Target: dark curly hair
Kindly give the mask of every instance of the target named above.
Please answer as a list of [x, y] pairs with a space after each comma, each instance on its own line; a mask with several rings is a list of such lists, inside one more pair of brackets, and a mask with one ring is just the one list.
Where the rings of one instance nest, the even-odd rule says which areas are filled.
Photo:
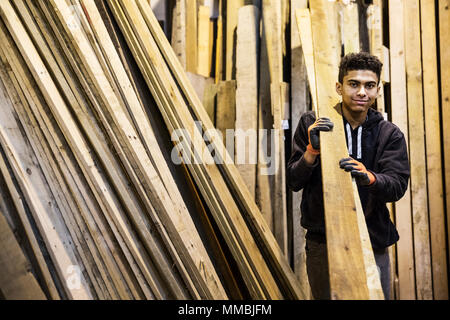
[[370, 70], [374, 72], [378, 78], [378, 82], [379, 84], [381, 72], [383, 64], [381, 62], [377, 57], [370, 54], [366, 52], [361, 52], [359, 53], [350, 53], [344, 56], [340, 62], [339, 71], [339, 78], [338, 76], [339, 83], [342, 83], [345, 75], [347, 75], [348, 71], [355, 70]]

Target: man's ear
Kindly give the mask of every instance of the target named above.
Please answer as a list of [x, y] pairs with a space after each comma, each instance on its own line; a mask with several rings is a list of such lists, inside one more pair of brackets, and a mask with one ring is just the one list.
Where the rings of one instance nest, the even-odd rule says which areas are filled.
[[342, 95], [342, 84], [338, 82], [336, 82], [336, 91], [341, 97]]

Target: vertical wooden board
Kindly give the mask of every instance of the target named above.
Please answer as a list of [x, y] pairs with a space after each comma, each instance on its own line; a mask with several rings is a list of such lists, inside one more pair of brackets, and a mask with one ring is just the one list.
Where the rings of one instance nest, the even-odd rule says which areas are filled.
[[[439, 50], [440, 54], [440, 70], [441, 80], [440, 87], [441, 95], [442, 121], [443, 125], [446, 125], [450, 118], [450, 84], [448, 80], [450, 76], [450, 0], [440, 0], [438, 9], [439, 11], [439, 42], [440, 46]], [[447, 211], [447, 235], [450, 233], [450, 222], [448, 210], [450, 206], [450, 131], [443, 128], [442, 133], [443, 137], [444, 155], [445, 189], [445, 196]], [[448, 248], [450, 248], [450, 237], [448, 237]], [[450, 265], [450, 259], [447, 264]]]
[[223, 78], [223, 62], [224, 53], [223, 55], [224, 45], [224, 35], [223, 37], [224, 29], [224, 20], [222, 12], [223, 2], [222, 0], [219, 0], [219, 6], [217, 22], [217, 34], [215, 39], [216, 43], [215, 66], [215, 83], [218, 84]]
[[273, 137], [272, 137], [273, 119], [271, 109], [270, 84], [270, 77], [266, 39], [264, 35], [266, 28], [264, 24], [261, 24], [262, 28], [262, 35], [261, 39], [259, 69], [260, 67], [259, 86], [258, 126], [258, 158], [256, 184], [256, 202], [261, 212], [271, 231], [273, 231], [273, 205], [272, 201], [273, 179], [273, 175], [268, 174], [267, 172], [274, 161], [271, 155]]
[[[296, 20], [296, 10], [307, 8], [307, 0], [291, 0], [290, 6], [291, 36], [291, 121], [291, 132], [295, 131], [299, 122], [301, 115], [309, 109], [309, 99], [306, 68], [302, 44], [298, 27]], [[297, 276], [302, 287], [305, 288], [308, 297], [311, 297], [306, 269], [306, 263], [305, 240], [306, 230], [302, 227], [300, 222], [301, 216], [300, 206], [303, 192], [292, 192], [292, 216], [293, 240], [293, 269]]]
[[[235, 130], [236, 112], [236, 80], [231, 80], [229, 81], [221, 81], [218, 86], [217, 98], [216, 117], [216, 128], [221, 131], [224, 144], [231, 145], [227, 138], [227, 129]], [[234, 156], [234, 149], [233, 152], [229, 154]], [[234, 148], [234, 140], [232, 143]]]
[[353, 52], [359, 52], [360, 50], [359, 32], [359, 28], [354, 27], [359, 24], [358, 5], [359, 4], [352, 2], [344, 5], [342, 9], [343, 19], [343, 38], [345, 54]]
[[439, 300], [448, 300], [448, 281], [446, 251], [447, 248], [445, 236], [445, 215], [444, 204], [441, 147], [439, 97], [438, 79], [437, 56], [437, 45], [435, 11], [435, 1], [431, 0], [420, 0], [421, 28], [422, 59], [423, 67], [423, 90], [425, 121], [426, 152], [428, 199], [430, 228], [433, 294], [434, 299]]
[[412, 203], [413, 232], [416, 273], [416, 285], [417, 299], [432, 299], [431, 256], [429, 236], [426, 169], [425, 156], [424, 123], [422, 81], [420, 25], [419, 0], [409, 0], [405, 8], [404, 15], [405, 26], [404, 30], [405, 34], [405, 61], [407, 80], [407, 89], [409, 140], [409, 151], [411, 170], [410, 182]]
[[187, 38], [186, 33], [186, 0], [177, 0], [174, 9], [172, 25], [172, 34], [171, 43], [172, 47], [185, 71], [186, 69], [186, 42]]
[[[407, 117], [406, 67], [405, 66], [405, 42], [403, 30], [404, 30], [404, 0], [389, 0], [390, 68], [391, 66], [391, 104], [392, 122], [398, 126], [403, 133], [406, 141], [409, 141]], [[415, 299], [415, 276], [412, 231], [411, 208], [411, 199], [410, 188], [408, 184], [408, 188], [403, 197], [395, 203], [395, 215], [396, 225], [401, 239], [397, 243], [397, 259], [399, 286], [399, 298], [408, 300]]]
[[281, 1], [277, 1], [263, 0], [263, 9], [262, 14], [264, 29], [263, 37], [265, 37], [265, 44], [267, 51], [268, 60], [270, 75], [270, 82], [275, 84], [283, 82], [283, 63], [282, 40], [283, 36], [282, 31], [282, 18]]
[[[351, 177], [348, 173], [338, 169], [337, 162], [348, 155], [345, 140], [342, 118], [338, 111], [333, 107], [339, 100], [334, 88], [338, 73], [337, 56], [335, 52], [338, 34], [334, 26], [334, 12], [333, 7], [337, 4], [322, 0], [310, 2], [314, 50], [318, 108], [318, 117], [329, 117], [335, 124], [332, 134], [321, 134], [321, 161], [323, 173], [325, 221], [331, 296], [332, 299], [369, 299], [368, 278], [366, 273], [367, 269], [356, 212], [359, 208], [355, 203], [359, 200], [354, 193]], [[337, 194], [336, 190], [341, 190]]]
[[248, 5], [240, 8], [238, 12], [236, 58], [236, 82], [237, 86], [236, 93], [235, 154], [235, 162], [251, 194], [255, 196], [257, 153], [257, 122], [258, 100], [258, 56], [259, 34], [259, 11], [257, 7], [252, 5]]
[[281, 249], [287, 257], [288, 252], [287, 237], [287, 208], [286, 197], [285, 152], [284, 136], [283, 119], [285, 102], [288, 101], [288, 88], [287, 84], [282, 82], [283, 83], [271, 83], [271, 94], [272, 110], [274, 121], [273, 128], [274, 126], [274, 142], [272, 150], [272, 158], [274, 161], [274, 170], [270, 174], [274, 175], [273, 198], [273, 204], [275, 209], [273, 212], [273, 217], [274, 235]]
[[307, 9], [298, 9], [296, 12], [297, 23], [299, 31], [301, 42], [305, 63], [309, 86], [311, 94], [312, 104], [313, 109], [317, 115], [317, 99], [316, 82], [315, 75], [314, 54], [313, 41], [312, 36], [310, 11]]
[[0, 242], [2, 245], [0, 251], [0, 286], [3, 296], [8, 300], [47, 300], [43, 292], [31, 271], [31, 267], [16, 239], [13, 232], [10, 227], [2, 212], [0, 212]]
[[210, 60], [210, 8], [206, 6], [199, 6], [198, 13], [198, 54], [197, 73], [205, 77], [209, 77], [211, 72]]
[[214, 124], [215, 118], [216, 101], [217, 95], [217, 90], [218, 86], [214, 83], [207, 83], [205, 86], [202, 102], [207, 112], [210, 119]]
[[185, 18], [186, 30], [186, 71], [194, 73], [197, 73], [198, 53], [198, 20], [197, 13], [198, 15], [197, 6], [197, 0], [185, 0], [186, 6], [186, 14]]

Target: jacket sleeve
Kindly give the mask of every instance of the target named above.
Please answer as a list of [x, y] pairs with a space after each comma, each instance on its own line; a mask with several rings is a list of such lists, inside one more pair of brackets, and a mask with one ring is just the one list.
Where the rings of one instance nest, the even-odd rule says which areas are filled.
[[396, 129], [393, 132], [387, 142], [378, 161], [378, 168], [377, 172], [372, 172], [376, 178], [376, 182], [368, 188], [372, 192], [380, 199], [386, 202], [395, 202], [402, 198], [406, 191], [408, 186], [408, 182], [410, 175], [410, 169], [405, 138], [404, 137], [400, 130]]
[[304, 159], [303, 155], [309, 142], [308, 140], [307, 131], [308, 127], [314, 122], [314, 118], [310, 113], [305, 113], [301, 117], [293, 138], [292, 153], [287, 165], [287, 170], [286, 170], [288, 186], [294, 191], [298, 191], [305, 187], [305, 186], [309, 181], [314, 168], [319, 164], [319, 157], [317, 157], [315, 162], [310, 166]]

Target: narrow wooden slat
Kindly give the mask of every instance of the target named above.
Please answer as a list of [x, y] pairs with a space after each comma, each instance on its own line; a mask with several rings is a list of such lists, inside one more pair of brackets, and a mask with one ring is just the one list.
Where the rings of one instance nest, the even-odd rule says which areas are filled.
[[[291, 132], [295, 132], [302, 114], [310, 109], [310, 102], [307, 81], [307, 74], [303, 48], [296, 16], [297, 9], [303, 9], [307, 8], [307, 0], [291, 0], [290, 6], [291, 8], [291, 14], [290, 18], [291, 24], [291, 45]], [[306, 230], [301, 225], [301, 211], [300, 207], [302, 196], [302, 191], [298, 192], [292, 192], [292, 199], [293, 257], [294, 270], [299, 280], [300, 284], [304, 287], [307, 292], [308, 296], [311, 296], [306, 269], [306, 263], [305, 240]]]
[[[164, 223], [169, 230], [172, 238], [191, 273], [199, 272], [193, 279], [203, 277], [207, 287], [209, 292], [204, 295], [219, 298], [223, 298], [225, 295], [219, 279], [215, 273], [211, 262], [199, 237], [195, 232], [195, 227], [189, 214], [186, 209], [180, 194], [176, 188], [175, 183], [169, 176], [169, 169], [160, 151], [153, 148], [157, 142], [154, 134], [149, 123], [144, 121], [145, 115], [139, 106], [139, 102], [134, 92], [129, 90], [128, 79], [124, 70], [120, 69], [120, 60], [118, 56], [113, 54], [112, 42], [105, 41], [107, 38], [107, 31], [99, 21], [100, 17], [95, 10], [93, 3], [88, 0], [83, 2], [89, 9], [91, 21], [93, 22], [97, 19], [97, 34], [98, 40], [103, 44], [104, 52], [108, 58], [122, 88], [124, 95], [129, 103], [136, 122], [142, 133], [143, 139], [151, 153], [166, 187], [172, 198], [178, 203], [179, 209], [179, 217], [173, 215], [172, 211], [170, 218], [164, 216]], [[189, 243], [188, 247], [182, 247], [185, 243]], [[202, 265], [202, 269], [198, 271], [199, 265]], [[204, 286], [200, 282], [196, 286]], [[173, 226], [168, 224], [173, 223]]]
[[235, 143], [236, 147], [235, 152], [235, 161], [250, 193], [255, 196], [257, 152], [257, 121], [258, 99], [258, 62], [259, 18], [259, 11], [257, 7], [250, 5], [239, 8], [238, 15], [237, 31], [236, 68], [236, 106]]
[[423, 90], [426, 145], [427, 182], [431, 248], [432, 275], [433, 283], [433, 298], [437, 300], [448, 300], [448, 281], [446, 253], [447, 247], [445, 237], [445, 213], [444, 206], [441, 146], [440, 127], [441, 129], [440, 121], [438, 75], [437, 58], [435, 1], [430, 0], [420, 0], [421, 29], [422, 60], [423, 66]]
[[[223, 161], [225, 157], [223, 153], [224, 148], [221, 146], [221, 142], [216, 140], [217, 145], [215, 150], [219, 151], [215, 154], [225, 163], [221, 167], [230, 184], [229, 187], [239, 201], [239, 206], [243, 208], [245, 217], [252, 223], [251, 227], [256, 233], [267, 254], [265, 258], [274, 271], [280, 284], [289, 296], [298, 297], [303, 297], [304, 295], [300, 288], [291, 269], [287, 263], [287, 259], [281, 255], [280, 250], [262, 217], [255, 203], [248, 199], [251, 199], [247, 189], [243, 186], [243, 182], [234, 164]], [[167, 58], [168, 64], [180, 86], [182, 91], [185, 95], [190, 107], [205, 128], [205, 134], [214, 131], [210, 120], [200, 102], [193, 92], [189, 84], [176, 59], [174, 59], [173, 52], [167, 42], [161, 34], [155, 23], [150, 10], [144, 10], [146, 21], [162, 52]], [[266, 285], [270, 285], [270, 277], [267, 281]], [[262, 266], [262, 275], [266, 276]], [[257, 255], [255, 262], [260, 259]], [[139, 1], [139, 4], [143, 6], [142, 1]], [[279, 294], [273, 291], [274, 296]]]
[[225, 57], [225, 80], [235, 80], [236, 70], [236, 41], [238, 17], [238, 9], [246, 4], [246, 2], [251, 2], [248, 0], [226, 0], [226, 28], [225, 32], [226, 36], [226, 43], [225, 48], [226, 52]]
[[[407, 103], [406, 80], [405, 53], [404, 24], [404, 1], [400, 0], [389, 0], [390, 52], [391, 82], [391, 109], [392, 122], [398, 126], [403, 133], [406, 141], [409, 141], [407, 118]], [[415, 299], [415, 281], [414, 276], [415, 272], [414, 265], [411, 211], [411, 197], [409, 183], [408, 188], [403, 198], [395, 203], [395, 220], [400, 239], [396, 245], [399, 283], [399, 299]]]
[[186, 6], [186, 14], [185, 19], [186, 27], [186, 70], [193, 73], [197, 73], [198, 53], [198, 22], [197, 16], [198, 12], [197, 5], [197, 0], [185, 0]]
[[[370, 299], [370, 292], [368, 286], [365, 261], [360, 232], [357, 218], [360, 207], [356, 205], [359, 200], [355, 194], [352, 180], [349, 174], [337, 168], [338, 161], [348, 155], [345, 139], [342, 117], [333, 107], [339, 100], [333, 88], [338, 75], [338, 62], [334, 53], [337, 33], [333, 28], [333, 4], [323, 0], [310, 3], [311, 9], [311, 20], [312, 24], [317, 90], [318, 116], [330, 118], [335, 125], [332, 134], [321, 134], [321, 151], [322, 176], [324, 188], [325, 227], [326, 233], [331, 295], [331, 299]], [[339, 195], [334, 190], [340, 190]]]

